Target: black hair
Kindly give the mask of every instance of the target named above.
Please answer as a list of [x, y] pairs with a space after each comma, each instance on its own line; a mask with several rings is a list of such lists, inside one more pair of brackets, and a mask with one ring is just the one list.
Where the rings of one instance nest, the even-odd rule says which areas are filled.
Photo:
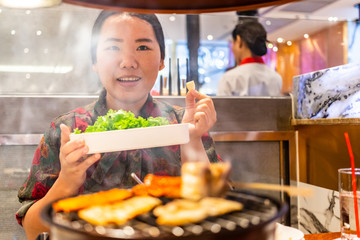
[[95, 64], [97, 56], [96, 57], [96, 52], [100, 34], [101, 30], [102, 27], [106, 19], [107, 19], [111, 16], [116, 15], [126, 15], [139, 18], [140, 19], [144, 20], [151, 24], [160, 48], [161, 59], [165, 59], [165, 46], [164, 35], [162, 27], [158, 19], [155, 14], [144, 14], [128, 12], [115, 11], [111, 11], [103, 10], [99, 15], [96, 20], [93, 26], [92, 32], [91, 43], [91, 53], [92, 63]]
[[249, 48], [253, 55], [260, 56], [264, 56], [267, 52], [267, 48], [266, 43], [268, 42], [267, 39], [267, 33], [264, 27], [256, 20], [248, 19], [244, 19], [239, 21], [239, 22], [234, 29], [232, 33], [232, 36], [235, 42], [236, 36], [240, 36], [243, 41], [245, 41], [246, 44]]

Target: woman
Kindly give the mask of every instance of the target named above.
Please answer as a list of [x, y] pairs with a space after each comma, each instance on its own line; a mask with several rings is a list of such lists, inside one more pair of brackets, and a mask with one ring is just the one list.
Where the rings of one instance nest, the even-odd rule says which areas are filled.
[[267, 52], [267, 48], [266, 44], [267, 40], [267, 33], [263, 26], [255, 20], [251, 19], [242, 19], [236, 26], [232, 33], [233, 41], [233, 45], [232, 49], [237, 66], [226, 72], [220, 80], [218, 87], [218, 96], [280, 96], [282, 87], [282, 79], [279, 74], [265, 65], [261, 56], [264, 56]]
[[[116, 187], [121, 188], [129, 188], [136, 184], [130, 175], [133, 171], [141, 178], [150, 173], [169, 175], [180, 175], [181, 162], [189, 160], [188, 152], [197, 152], [196, 159], [200, 161], [218, 161], [211, 138], [207, 136], [207, 131], [212, 127], [216, 120], [216, 114], [212, 99], [192, 89], [186, 96], [186, 107], [185, 111], [171, 106], [167, 104], [153, 100], [149, 93], [156, 80], [158, 71], [164, 68], [164, 59], [165, 55], [164, 38], [161, 26], [155, 15], [146, 15], [140, 14], [102, 11], [94, 24], [92, 36], [92, 52], [93, 68], [98, 74], [104, 88], [97, 101], [83, 108], [79, 108], [55, 119], [41, 141], [34, 157], [30, 175], [19, 191], [19, 198], [23, 205], [17, 213], [17, 219], [23, 226], [29, 239], [33, 239], [42, 232], [49, 230], [40, 221], [39, 213], [45, 205], [57, 199], [87, 192], [93, 192]], [[165, 116], [172, 124], [181, 123], [190, 123], [190, 143], [180, 146], [174, 146], [99, 154], [87, 155], [88, 149], [84, 141], [70, 141], [69, 136], [72, 129], [78, 128], [83, 130], [100, 116], [105, 115], [109, 109], [131, 111], [137, 116], [147, 117]]]

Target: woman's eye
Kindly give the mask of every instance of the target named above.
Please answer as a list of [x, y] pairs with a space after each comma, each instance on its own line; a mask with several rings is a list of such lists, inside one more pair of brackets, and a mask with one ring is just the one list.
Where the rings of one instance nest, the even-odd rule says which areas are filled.
[[137, 50], [142, 51], [146, 50], [150, 50], [150, 48], [144, 45], [142, 45], [138, 47]]

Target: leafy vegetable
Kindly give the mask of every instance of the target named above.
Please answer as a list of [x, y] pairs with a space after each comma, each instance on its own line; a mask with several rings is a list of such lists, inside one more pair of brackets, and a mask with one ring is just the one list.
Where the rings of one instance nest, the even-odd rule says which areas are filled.
[[[164, 125], [168, 125], [169, 123], [167, 119], [163, 117], [150, 117], [147, 119], [140, 117], [136, 118], [134, 114], [129, 111], [125, 111], [121, 110], [117, 111], [110, 109], [105, 116], [99, 116], [93, 125], [89, 125], [83, 133], [96, 132], [100, 132], [104, 131], [117, 130], [135, 128], [148, 127]], [[72, 133], [78, 134], [82, 133], [80, 129], [76, 128]]]

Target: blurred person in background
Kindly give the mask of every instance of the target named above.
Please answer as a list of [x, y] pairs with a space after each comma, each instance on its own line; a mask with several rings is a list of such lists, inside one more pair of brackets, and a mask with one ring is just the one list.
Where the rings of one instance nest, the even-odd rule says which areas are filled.
[[267, 52], [267, 34], [265, 29], [257, 20], [249, 18], [239, 19], [239, 22], [234, 29], [232, 33], [233, 42], [232, 49], [235, 59], [236, 66], [226, 72], [219, 81], [217, 96], [280, 96], [282, 87], [282, 79], [280, 75], [265, 64], [262, 58]]

